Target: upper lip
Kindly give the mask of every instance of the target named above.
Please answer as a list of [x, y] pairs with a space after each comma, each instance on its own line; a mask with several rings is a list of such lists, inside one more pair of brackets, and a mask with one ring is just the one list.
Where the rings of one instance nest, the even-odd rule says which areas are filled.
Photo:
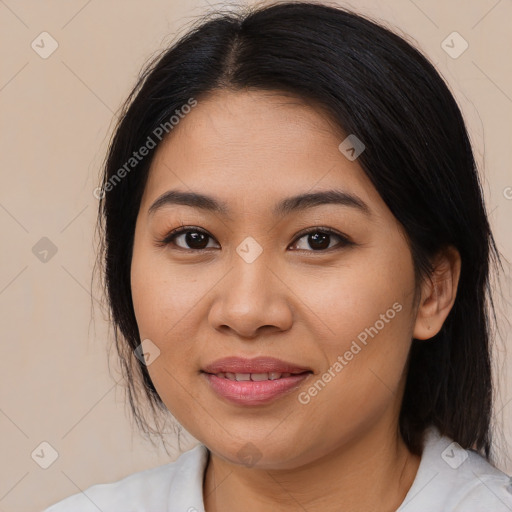
[[250, 359], [233, 356], [219, 359], [209, 364], [203, 368], [203, 372], [214, 374], [227, 372], [234, 373], [266, 373], [275, 372], [296, 374], [311, 371], [309, 368], [272, 357], [258, 357]]

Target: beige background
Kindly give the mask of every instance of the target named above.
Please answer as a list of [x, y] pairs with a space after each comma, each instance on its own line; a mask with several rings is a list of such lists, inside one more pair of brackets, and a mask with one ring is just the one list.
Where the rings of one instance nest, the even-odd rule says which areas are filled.
[[[1, 40], [0, 61], [1, 157], [0, 224], [2, 231], [2, 263], [0, 267], [0, 302], [2, 343], [0, 405], [1, 466], [0, 471], [0, 512], [37, 510], [93, 484], [116, 480], [130, 473], [168, 462], [170, 457], [143, 441], [129, 423], [114, 360], [111, 377], [107, 367], [108, 328], [98, 307], [91, 323], [91, 303], [100, 299], [100, 290], [90, 285], [94, 256], [93, 235], [97, 203], [93, 194], [114, 114], [127, 94], [146, 58], [186, 30], [185, 25], [212, 8], [205, 0], [102, 1], [98, 0], [0, 0]], [[449, 1], [445, 0], [366, 0], [352, 3], [338, 2], [385, 22], [423, 50], [448, 81], [465, 114], [484, 179], [485, 194], [499, 248], [510, 261], [512, 252], [512, 146], [511, 142], [512, 86], [511, 32], [512, 2], [508, 0]], [[505, 318], [510, 315], [511, 279], [506, 278], [503, 285], [504, 300], [498, 306], [504, 336], [495, 357], [500, 377], [497, 421], [501, 435], [496, 446], [499, 467], [512, 474], [512, 360], [502, 347], [512, 341]], [[51, 444], [60, 456], [48, 469], [42, 469], [30, 456], [43, 440]], [[453, 60], [440, 45], [455, 30], [470, 44], [461, 56]], [[58, 49], [45, 60], [30, 45], [45, 30], [58, 42]], [[49, 238], [58, 251], [44, 263], [31, 250], [43, 236]], [[196, 440], [188, 438], [184, 446], [192, 446]]]

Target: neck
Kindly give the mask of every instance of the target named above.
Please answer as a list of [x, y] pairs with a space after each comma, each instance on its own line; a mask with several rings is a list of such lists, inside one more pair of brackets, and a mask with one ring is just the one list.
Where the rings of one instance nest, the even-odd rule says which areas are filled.
[[303, 509], [309, 512], [321, 512], [339, 511], [340, 507], [351, 512], [394, 512], [403, 501], [415, 478], [421, 458], [409, 452], [397, 429], [390, 430], [376, 429], [345, 443], [321, 457], [292, 469], [282, 470], [247, 468], [222, 459], [211, 452], [205, 474], [203, 485], [205, 512], [237, 511], [258, 512], [269, 507], [276, 512], [285, 512]]

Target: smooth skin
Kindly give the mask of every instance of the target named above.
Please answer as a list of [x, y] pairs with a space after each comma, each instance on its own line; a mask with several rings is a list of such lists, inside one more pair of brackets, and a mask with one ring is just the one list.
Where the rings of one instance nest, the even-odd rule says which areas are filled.
[[[453, 247], [441, 252], [435, 260], [436, 271], [416, 289], [411, 252], [402, 228], [355, 160], [350, 162], [337, 147], [345, 137], [319, 108], [281, 92], [247, 91], [218, 91], [202, 100], [183, 118], [155, 153], [137, 219], [131, 269], [133, 303], [141, 339], [151, 339], [161, 353], [147, 368], [163, 402], [183, 427], [212, 451], [202, 484], [206, 512], [316, 511], [386, 512], [399, 508], [415, 477], [421, 459], [409, 452], [399, 433], [398, 420], [405, 382], [407, 358], [412, 338], [429, 339], [439, 331], [453, 304], [460, 272], [460, 256]], [[247, 357], [270, 356], [311, 368], [313, 372], [298, 389], [259, 406], [234, 405], [213, 392], [200, 369], [218, 358], [233, 355]], [[374, 324], [397, 302], [403, 307], [308, 404], [299, 403], [298, 394], [310, 388], [349, 348], [360, 333]], [[324, 204], [276, 217], [271, 210], [285, 197], [331, 189], [352, 193], [367, 205], [369, 214], [349, 205]], [[169, 204], [149, 213], [150, 206], [169, 189], [205, 194], [225, 203], [230, 213], [213, 212], [187, 205]], [[208, 232], [202, 244], [180, 235], [162, 245], [169, 232], [181, 226]], [[249, 236], [262, 248], [262, 253], [249, 264], [235, 250]], [[322, 228], [331, 228], [352, 242], [346, 245], [336, 234], [319, 239]], [[257, 454], [249, 465], [237, 453], [250, 448]], [[313, 238], [298, 232], [309, 230], [320, 234]]]

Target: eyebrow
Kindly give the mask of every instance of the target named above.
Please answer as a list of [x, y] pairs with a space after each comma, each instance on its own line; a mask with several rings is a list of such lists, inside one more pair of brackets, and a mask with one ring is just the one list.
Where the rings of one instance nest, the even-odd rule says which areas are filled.
[[[351, 193], [333, 189], [322, 191], [302, 194], [286, 198], [273, 207], [272, 214], [277, 217], [282, 217], [293, 212], [300, 211], [322, 205], [333, 204], [349, 207], [356, 209], [367, 216], [371, 216], [371, 211], [367, 204], [357, 196]], [[182, 205], [196, 208], [230, 217], [230, 210], [226, 203], [215, 198], [200, 193], [175, 190], [169, 190], [158, 198], [155, 201], [148, 209], [148, 214], [152, 215], [158, 210], [169, 205]]]

